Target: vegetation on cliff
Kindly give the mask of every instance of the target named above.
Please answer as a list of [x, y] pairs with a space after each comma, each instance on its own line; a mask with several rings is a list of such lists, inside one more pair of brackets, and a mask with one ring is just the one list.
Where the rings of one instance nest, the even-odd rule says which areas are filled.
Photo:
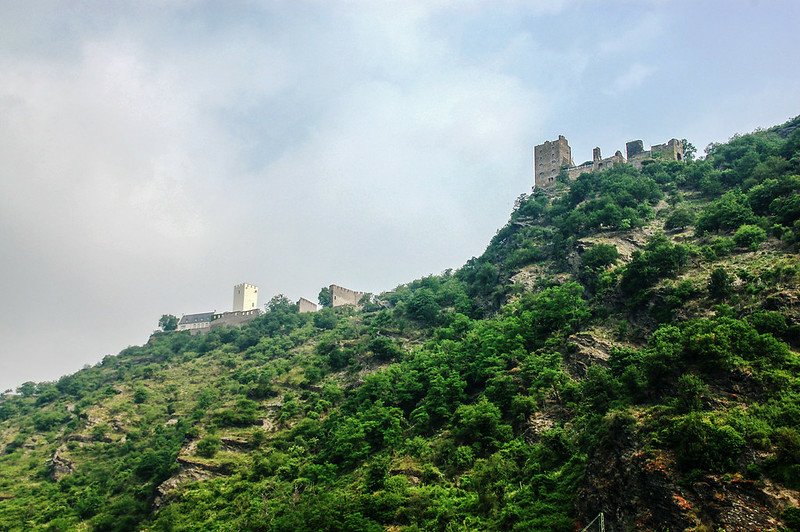
[[800, 524], [800, 355], [800, 260], [800, 120], [710, 146], [705, 159], [686, 163], [653, 161], [639, 170], [625, 165], [556, 185], [556, 191], [520, 196], [508, 224], [495, 235], [484, 254], [456, 271], [423, 278], [383, 294], [362, 310], [336, 307], [305, 315], [282, 296], [272, 299], [265, 314], [241, 329], [220, 327], [201, 337], [182, 332], [156, 332], [144, 346], [131, 348], [54, 383], [27, 383], [0, 403], [0, 529], [187, 530], [478, 530], [483, 529], [574, 530], [603, 510], [609, 530], [713, 528], [790, 529]]

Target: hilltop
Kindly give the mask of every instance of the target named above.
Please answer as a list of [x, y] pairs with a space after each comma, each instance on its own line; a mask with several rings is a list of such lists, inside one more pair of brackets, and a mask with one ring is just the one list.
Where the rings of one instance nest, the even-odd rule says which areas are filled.
[[508, 223], [496, 233], [484, 253], [457, 270], [422, 278], [377, 296], [375, 303], [303, 313], [284, 297], [273, 298], [262, 315], [240, 328], [218, 327], [203, 335], [165, 331], [100, 363], [51, 383], [27, 383], [0, 403], [0, 530], [576, 530], [603, 512], [607, 530], [791, 530], [800, 528], [800, 259], [800, 117], [711, 147], [703, 160], [693, 160], [693, 146], [684, 144], [684, 161], [650, 160], [639, 169], [625, 164], [572, 179], [564, 171], [549, 189], [519, 196]]

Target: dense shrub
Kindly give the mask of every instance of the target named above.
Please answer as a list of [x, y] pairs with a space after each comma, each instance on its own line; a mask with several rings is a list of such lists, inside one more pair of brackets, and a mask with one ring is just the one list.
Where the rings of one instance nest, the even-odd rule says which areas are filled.
[[753, 224], [756, 219], [745, 194], [734, 192], [728, 192], [719, 199], [711, 203], [700, 213], [696, 226], [696, 231], [699, 236], [712, 231], [732, 231], [744, 224]]
[[677, 451], [676, 455], [681, 465], [687, 468], [700, 468], [718, 472], [728, 471], [734, 467], [739, 454], [745, 447], [745, 440], [731, 425], [718, 425], [708, 419], [704, 414], [693, 412], [677, 419], [670, 429], [669, 436]]
[[198, 455], [202, 457], [209, 458], [214, 457], [219, 450], [221, 445], [221, 439], [215, 434], [209, 434], [197, 442], [196, 450]]
[[710, 296], [715, 299], [724, 299], [730, 296], [733, 290], [733, 279], [724, 268], [716, 267], [711, 273], [708, 283], [708, 291]]
[[766, 232], [760, 226], [746, 224], [739, 227], [734, 234], [733, 239], [737, 246], [748, 248], [752, 251], [757, 250], [761, 243], [763, 243], [767, 238]]
[[694, 224], [697, 218], [694, 210], [687, 206], [683, 205], [676, 208], [669, 214], [665, 220], [664, 227], [668, 230], [685, 228]]
[[662, 278], [672, 276], [679, 272], [687, 263], [689, 252], [687, 246], [672, 243], [665, 235], [661, 234], [652, 237], [643, 250], [634, 252], [631, 260], [625, 269], [620, 280], [620, 288], [624, 294], [631, 295], [651, 286]]

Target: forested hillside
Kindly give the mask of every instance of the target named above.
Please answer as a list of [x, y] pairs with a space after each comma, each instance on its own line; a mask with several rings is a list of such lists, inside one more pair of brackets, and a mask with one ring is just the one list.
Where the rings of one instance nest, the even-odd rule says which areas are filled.
[[199, 337], [183, 332], [157, 332], [145, 343], [53, 383], [27, 384], [0, 400], [0, 530], [579, 530], [603, 511], [607, 530], [800, 530], [800, 260], [800, 118], [710, 147], [703, 159], [679, 163], [654, 160], [639, 170], [626, 165], [560, 182], [554, 190], [520, 196], [507, 225], [498, 231], [483, 255], [458, 270], [420, 279], [379, 295], [362, 309], [338, 308], [302, 315], [286, 298], [274, 297], [263, 316], [241, 328], [219, 328]]

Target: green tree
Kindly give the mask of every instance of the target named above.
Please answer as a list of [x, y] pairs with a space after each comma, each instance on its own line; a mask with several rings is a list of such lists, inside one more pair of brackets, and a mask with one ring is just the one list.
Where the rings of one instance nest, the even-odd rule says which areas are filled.
[[133, 399], [134, 403], [139, 404], [144, 403], [147, 399], [149, 394], [146, 388], [139, 386], [134, 390]]
[[178, 319], [176, 316], [169, 314], [163, 314], [159, 320], [158, 325], [162, 331], [172, 331], [176, 330], [178, 323]]
[[321, 306], [326, 308], [331, 307], [333, 302], [332, 295], [331, 291], [329, 287], [322, 287], [318, 295], [318, 301]]
[[197, 443], [196, 450], [197, 454], [202, 457], [209, 458], [214, 457], [220, 448], [221, 444], [220, 438], [215, 434], [208, 434]]
[[688, 261], [689, 251], [686, 246], [672, 243], [664, 234], [658, 234], [651, 238], [643, 250], [634, 252], [631, 261], [627, 266], [620, 281], [620, 289], [627, 295], [632, 295], [655, 284], [659, 279], [674, 275], [682, 269]]
[[423, 288], [415, 292], [407, 303], [407, 312], [409, 317], [423, 324], [430, 325], [434, 325], [438, 320], [440, 312], [440, 308], [431, 289]]
[[748, 248], [752, 251], [757, 250], [761, 243], [763, 243], [767, 238], [766, 231], [757, 225], [744, 224], [738, 228], [733, 237], [736, 246]]
[[585, 251], [581, 256], [581, 268], [592, 272], [596, 273], [605, 269], [616, 262], [620, 258], [616, 246], [609, 244], [597, 244]]
[[699, 236], [712, 231], [731, 231], [744, 224], [749, 224], [755, 222], [755, 217], [749, 203], [747, 196], [739, 192], [726, 192], [722, 197], [708, 205], [700, 214], [696, 226], [696, 231]]
[[693, 161], [695, 157], [697, 150], [695, 146], [686, 139], [684, 137], [681, 141], [684, 153], [684, 160], [689, 161]]
[[485, 455], [497, 448], [500, 442], [509, 439], [512, 434], [511, 425], [503, 424], [500, 409], [483, 395], [475, 404], [459, 406], [455, 412], [453, 428], [453, 433], [457, 441], [464, 444], [471, 444], [478, 455]]
[[696, 217], [694, 212], [687, 206], [681, 205], [672, 211], [666, 218], [664, 226], [666, 230], [677, 229], [683, 229], [695, 223]]
[[692, 412], [681, 418], [672, 426], [671, 437], [681, 464], [688, 468], [698, 467], [718, 472], [724, 472], [734, 467], [737, 457], [745, 446], [745, 441], [739, 432], [729, 425], [717, 425], [702, 414], [697, 412]]
[[730, 296], [732, 292], [732, 287], [733, 279], [723, 267], [717, 267], [712, 272], [709, 279], [708, 286], [709, 295], [715, 299], [724, 299]]

